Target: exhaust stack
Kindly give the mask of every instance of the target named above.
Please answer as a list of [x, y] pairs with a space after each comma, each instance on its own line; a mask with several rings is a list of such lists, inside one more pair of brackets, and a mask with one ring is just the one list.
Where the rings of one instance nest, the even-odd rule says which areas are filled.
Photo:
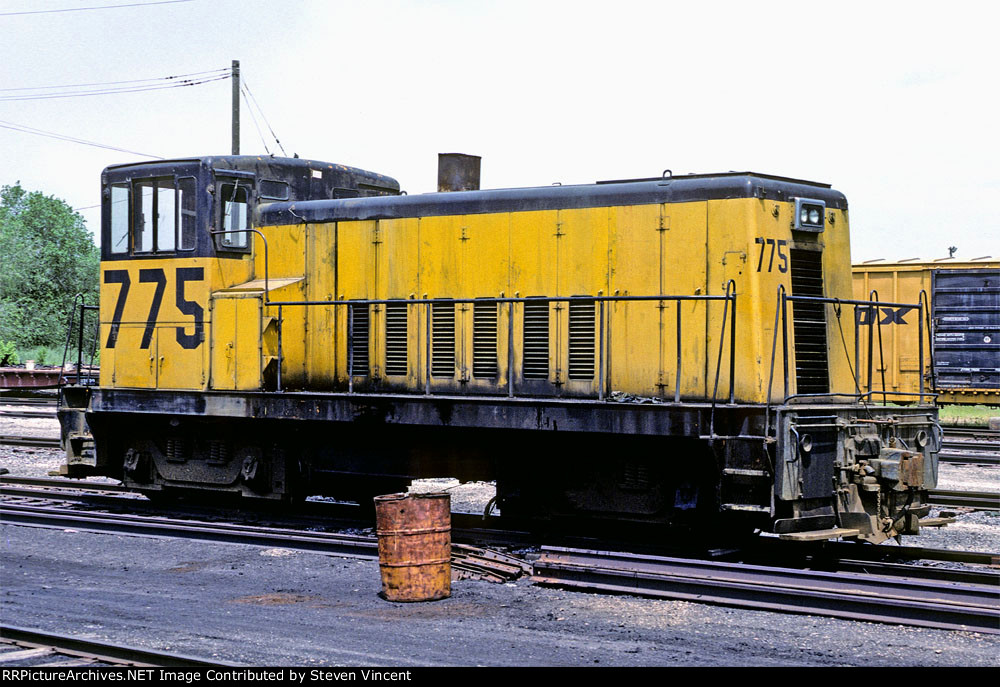
[[438, 192], [446, 192], [479, 190], [480, 182], [481, 156], [456, 153], [441, 153], [438, 159]]

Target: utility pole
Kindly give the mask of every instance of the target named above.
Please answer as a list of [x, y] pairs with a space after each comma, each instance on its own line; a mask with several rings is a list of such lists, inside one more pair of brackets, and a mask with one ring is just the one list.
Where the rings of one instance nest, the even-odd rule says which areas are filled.
[[240, 65], [239, 60], [232, 60], [232, 67], [232, 155], [240, 155]]

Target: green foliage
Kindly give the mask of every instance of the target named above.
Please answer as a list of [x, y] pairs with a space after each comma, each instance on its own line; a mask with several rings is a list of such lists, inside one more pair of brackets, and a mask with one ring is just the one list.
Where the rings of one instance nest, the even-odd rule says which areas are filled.
[[44, 346], [37, 346], [37, 347], [21, 349], [17, 352], [18, 357], [22, 363], [32, 359], [37, 366], [57, 365], [61, 363], [62, 349], [51, 348]]
[[939, 417], [942, 423], [948, 425], [962, 425], [986, 427], [991, 417], [1000, 417], [1000, 407], [984, 405], [941, 405], [939, 409]]
[[84, 293], [88, 303], [96, 303], [98, 295], [99, 252], [85, 226], [84, 219], [62, 200], [36, 192], [28, 192], [18, 184], [0, 187], [0, 336], [22, 349], [34, 346], [52, 347], [61, 351], [65, 343], [68, 314], [77, 293]]
[[15, 344], [11, 341], [7, 341], [0, 339], [0, 367], [15, 365], [19, 363], [19, 358], [17, 353]]

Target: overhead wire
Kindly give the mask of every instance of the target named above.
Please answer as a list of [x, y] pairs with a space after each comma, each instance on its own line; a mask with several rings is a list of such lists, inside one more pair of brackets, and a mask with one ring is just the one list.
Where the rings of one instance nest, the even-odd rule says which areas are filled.
[[283, 153], [287, 158], [287, 153], [280, 141], [275, 134], [273, 129], [269, 123], [259, 104], [246, 83], [245, 79], [241, 79], [241, 87], [244, 88], [249, 95], [270, 132], [276, 143]]
[[155, 5], [174, 4], [190, 2], [194, 0], [155, 0], [148, 2], [136, 2], [124, 4], [95, 6], [41, 10], [0, 12], [0, 16], [9, 16], [39, 14], [61, 13], [93, 10], [114, 9]]
[[[0, 91], [12, 95], [0, 95], [0, 102], [9, 102], [142, 92], [198, 85], [231, 78], [233, 73], [227, 68], [153, 78], [30, 87], [4, 88]], [[158, 159], [162, 157], [14, 123], [0, 120], [0, 127], [11, 130], [104, 149]], [[240, 89], [258, 134], [267, 153], [271, 153], [254, 111], [255, 108], [281, 151], [287, 156], [286, 152], [254, 95], [245, 82], [241, 80]], [[51, 91], [55, 92], [24, 93], [29, 91]], [[60, 91], [55, 89], [72, 89]]]
[[22, 95], [0, 96], [0, 102], [23, 101], [88, 96], [140, 92], [194, 86], [230, 78], [230, 74], [222, 74], [217, 76], [199, 79], [187, 79], [177, 82], [144, 86], [127, 86], [119, 88], [108, 88], [86, 91], [70, 91], [59, 93], [48, 93], [28, 95]]
[[247, 109], [249, 113], [264, 147], [265, 150], [270, 157], [271, 152], [267, 145], [266, 141], [251, 107], [250, 102], [247, 95], [247, 91], [241, 86], [241, 92], [247, 105]]
[[156, 159], [164, 159], [163, 157], [131, 150], [119, 147], [79, 138], [67, 135], [26, 126], [6, 121], [0, 120], [0, 128], [31, 134], [84, 145]]
[[69, 88], [79, 88], [97, 86], [104, 86], [124, 84], [165, 81], [180, 79], [188, 77], [203, 77], [207, 75], [218, 75], [229, 74], [231, 70], [229, 67], [226, 67], [217, 69], [159, 77], [101, 82], [93, 82], [73, 84], [65, 84], [45, 86], [25, 87], [0, 88], [0, 92], [21, 91], [46, 90]]
[[[149, 91], [198, 85], [230, 78], [232, 74], [228, 68], [215, 69], [153, 78], [30, 87], [5, 88], [0, 90], [11, 95], [0, 95], [0, 102], [14, 102], [18, 101], [103, 95]], [[159, 156], [24, 125], [0, 120], [0, 128], [113, 151], [120, 152], [156, 159], [165, 159]]]

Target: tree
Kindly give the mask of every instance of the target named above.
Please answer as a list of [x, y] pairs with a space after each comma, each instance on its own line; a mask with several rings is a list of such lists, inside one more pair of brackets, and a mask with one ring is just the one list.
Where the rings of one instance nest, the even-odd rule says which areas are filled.
[[68, 314], [77, 293], [84, 293], [88, 303], [97, 303], [99, 270], [99, 252], [86, 228], [83, 218], [62, 200], [37, 192], [28, 192], [17, 183], [0, 187], [0, 339], [22, 347], [43, 345], [61, 348], [65, 341]]

